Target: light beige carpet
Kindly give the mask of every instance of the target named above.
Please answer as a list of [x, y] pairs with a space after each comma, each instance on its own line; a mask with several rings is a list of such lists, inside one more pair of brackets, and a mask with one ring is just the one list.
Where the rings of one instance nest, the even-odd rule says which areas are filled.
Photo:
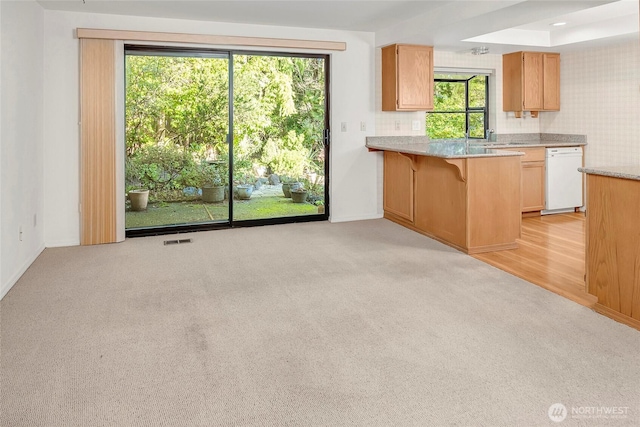
[[164, 247], [165, 236], [131, 239], [121, 244], [47, 249], [1, 302], [1, 426], [200, 426], [219, 425], [504, 426], [557, 425], [547, 416], [550, 405], [562, 402], [567, 408], [626, 407], [626, 415], [620, 419], [568, 417], [561, 425], [640, 426], [640, 333], [420, 235], [384, 220], [341, 223], [308, 223], [206, 232], [180, 236], [193, 238], [193, 243]]

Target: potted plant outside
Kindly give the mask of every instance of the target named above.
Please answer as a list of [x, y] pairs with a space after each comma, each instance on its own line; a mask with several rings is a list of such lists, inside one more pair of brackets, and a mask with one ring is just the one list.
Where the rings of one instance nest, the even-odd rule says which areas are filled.
[[243, 175], [240, 180], [240, 183], [236, 186], [238, 199], [243, 200], [250, 200], [254, 187], [251, 183], [253, 178], [247, 175]]
[[225, 189], [224, 184], [214, 165], [205, 164], [201, 167], [200, 176], [200, 187], [202, 191], [202, 201], [208, 203], [223, 202], [225, 195]]
[[283, 177], [282, 182], [282, 189], [284, 196], [284, 197], [289, 198], [291, 197], [291, 190], [302, 187], [302, 183], [285, 177]]
[[147, 209], [149, 194], [149, 189], [135, 189], [128, 192], [128, 196], [131, 203], [131, 211], [143, 211]]
[[308, 193], [308, 191], [304, 188], [300, 186], [300, 187], [295, 188], [290, 190], [291, 196], [293, 203], [305, 203], [307, 199]]

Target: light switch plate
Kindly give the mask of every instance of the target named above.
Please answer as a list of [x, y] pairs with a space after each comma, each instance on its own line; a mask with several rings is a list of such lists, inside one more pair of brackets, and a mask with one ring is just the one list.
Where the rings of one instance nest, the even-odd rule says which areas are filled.
[[415, 131], [419, 131], [420, 129], [420, 121], [418, 120], [413, 120], [412, 123], [412, 130]]

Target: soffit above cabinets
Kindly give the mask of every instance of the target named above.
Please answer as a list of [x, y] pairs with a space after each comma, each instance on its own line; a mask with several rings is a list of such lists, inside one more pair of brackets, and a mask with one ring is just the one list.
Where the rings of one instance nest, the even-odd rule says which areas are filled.
[[[369, 1], [365, 0], [347, 1], [322, 0], [310, 1], [196, 1], [182, 0], [162, 1], [38, 0], [45, 9], [102, 14], [109, 14], [289, 27], [375, 32], [375, 44], [380, 47], [397, 43], [431, 45], [437, 50], [470, 51], [473, 47], [486, 46], [490, 52], [498, 54], [522, 50], [543, 50], [563, 51], [613, 43], [638, 37], [638, 13], [639, 5], [637, 0], [575, 0], [553, 1], [519, 0], [471, 0], [425, 1], [395, 0]], [[552, 26], [558, 22], [567, 22], [562, 26]]]

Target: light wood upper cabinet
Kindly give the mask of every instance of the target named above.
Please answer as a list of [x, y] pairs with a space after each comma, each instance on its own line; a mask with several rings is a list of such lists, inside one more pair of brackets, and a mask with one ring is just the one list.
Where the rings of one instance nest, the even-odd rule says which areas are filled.
[[522, 111], [531, 111], [533, 118], [537, 116], [538, 111], [558, 111], [560, 107], [560, 55], [556, 53], [534, 52], [516, 52], [503, 55], [503, 111], [512, 111], [516, 113], [516, 117], [521, 117]]
[[[522, 70], [523, 74], [522, 83], [523, 100], [522, 105], [523, 110], [543, 110], [543, 61], [541, 53], [528, 52], [524, 52], [522, 56]], [[512, 89], [517, 91], [517, 88]]]
[[560, 54], [555, 54], [547, 53], [543, 55], [543, 109], [546, 111], [560, 111]]
[[433, 109], [433, 94], [434, 90], [433, 71], [433, 48], [429, 46], [395, 44], [382, 48], [382, 111], [424, 111]]

